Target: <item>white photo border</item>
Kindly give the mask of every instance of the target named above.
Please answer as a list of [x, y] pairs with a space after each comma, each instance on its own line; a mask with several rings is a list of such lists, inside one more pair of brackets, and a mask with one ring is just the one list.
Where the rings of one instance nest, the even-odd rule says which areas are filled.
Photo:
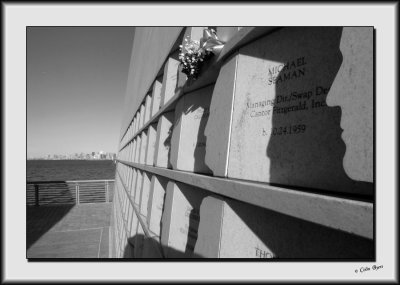
[[[4, 136], [3, 145], [4, 173], [2, 197], [3, 223], [2, 265], [4, 282], [46, 282], [51, 281], [70, 282], [79, 280], [101, 282], [160, 281], [228, 281], [232, 282], [247, 281], [287, 281], [291, 282], [340, 281], [358, 282], [377, 281], [395, 281], [397, 277], [397, 199], [395, 174], [396, 166], [396, 103], [397, 85], [395, 80], [397, 73], [397, 3], [369, 4], [312, 4], [308, 3], [290, 4], [198, 4], [184, 5], [173, 3], [147, 5], [143, 4], [59, 4], [29, 3], [15, 4], [3, 3], [3, 71], [4, 85], [3, 108]], [[242, 26], [374, 26], [376, 39], [375, 95], [376, 129], [376, 243], [377, 251], [376, 262], [167, 262], [26, 262], [25, 208], [26, 114], [26, 26], [201, 26], [208, 25]], [[356, 274], [355, 269], [375, 265], [384, 265], [382, 270]]]

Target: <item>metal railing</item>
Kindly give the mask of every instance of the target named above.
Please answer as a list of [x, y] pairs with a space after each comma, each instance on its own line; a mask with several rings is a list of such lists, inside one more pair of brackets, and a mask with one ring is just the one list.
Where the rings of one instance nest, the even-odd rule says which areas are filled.
[[71, 181], [27, 181], [26, 204], [29, 206], [52, 205], [72, 204], [95, 203], [99, 203], [112, 202], [112, 200], [114, 189], [114, 180], [75, 180]]

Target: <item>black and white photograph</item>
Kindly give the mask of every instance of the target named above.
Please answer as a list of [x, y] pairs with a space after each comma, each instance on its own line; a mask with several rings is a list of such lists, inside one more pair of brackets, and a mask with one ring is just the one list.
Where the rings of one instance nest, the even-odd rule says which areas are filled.
[[[7, 212], [6, 229], [18, 227], [18, 254], [13, 256], [27, 271], [12, 274], [14, 280], [58, 279], [69, 280], [145, 280], [240, 280], [266, 281], [277, 280], [394, 280], [396, 240], [394, 178], [381, 177], [394, 172], [394, 128], [386, 139], [379, 137], [387, 123], [394, 124], [394, 89], [382, 92], [376, 78], [393, 76], [389, 65], [381, 65], [386, 58], [375, 56], [384, 48], [378, 40], [388, 33], [372, 21], [301, 21], [297, 23], [271, 20], [226, 20], [200, 16], [216, 7], [209, 15], [216, 15], [225, 7], [201, 5], [150, 5], [106, 6], [86, 5], [93, 17], [82, 21], [87, 13], [83, 6], [65, 5], [65, 12], [73, 18], [50, 19], [62, 12], [57, 5], [49, 5], [55, 12], [36, 6], [49, 20], [27, 20], [40, 11], [28, 6], [9, 5], [9, 20], [25, 13], [29, 17], [13, 28], [19, 30], [21, 58], [24, 68], [13, 103], [20, 117], [6, 119], [6, 184], [3, 203]], [[128, 10], [141, 18], [164, 9], [176, 15], [185, 14], [181, 22], [164, 17], [154, 22], [129, 20]], [[344, 17], [354, 9], [336, 6], [331, 11]], [[79, 270], [56, 275], [62, 264]], [[16, 184], [10, 180], [18, 179], [18, 197], [8, 198]], [[239, 14], [239, 8], [256, 10], [255, 5], [238, 6], [231, 11]], [[14, 22], [5, 28], [7, 45]], [[393, 45], [384, 46], [394, 55], [395, 38], [389, 36]], [[22, 223], [10, 225], [14, 214]], [[280, 8], [263, 4], [261, 10], [276, 9]], [[9, 140], [13, 133], [20, 132], [20, 138]], [[383, 96], [386, 108], [378, 109]], [[11, 148], [20, 154], [11, 159]], [[101, 19], [108, 13], [116, 20]], [[6, 88], [6, 103], [12, 97]], [[151, 272], [160, 267], [159, 276]], [[242, 267], [250, 271], [228, 269]], [[2, 240], [10, 255], [11, 248]]]

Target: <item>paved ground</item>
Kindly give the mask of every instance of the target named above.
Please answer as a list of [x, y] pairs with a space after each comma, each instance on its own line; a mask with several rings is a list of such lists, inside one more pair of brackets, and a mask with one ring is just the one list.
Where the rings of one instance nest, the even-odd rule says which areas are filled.
[[27, 207], [27, 258], [109, 258], [109, 235], [111, 203], [97, 203], [91, 204], [56, 206]]

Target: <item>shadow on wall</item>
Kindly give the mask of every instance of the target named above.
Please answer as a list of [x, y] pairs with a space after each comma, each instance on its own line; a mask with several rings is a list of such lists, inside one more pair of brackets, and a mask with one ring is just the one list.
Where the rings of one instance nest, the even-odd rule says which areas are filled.
[[[340, 107], [329, 107], [326, 102], [328, 94], [343, 61], [340, 45], [343, 27], [323, 27], [319, 28], [307, 28], [291, 29], [286, 37], [279, 37], [284, 41], [279, 44], [279, 52], [273, 50], [265, 54], [266, 59], [288, 65], [272, 77], [276, 93], [270, 139], [265, 153], [270, 158], [270, 181], [274, 183], [330, 190], [334, 189], [339, 191], [373, 195], [373, 183], [352, 180], [345, 172], [343, 165], [343, 160], [346, 149], [346, 145], [342, 139], [341, 117], [342, 112]], [[290, 44], [285, 42], [295, 39], [296, 44], [296, 52], [291, 48], [282, 48]], [[293, 99], [292, 92], [303, 95]], [[278, 55], [272, 59], [270, 55]]]
[[[181, 183], [177, 183], [178, 187], [181, 189], [182, 193], [190, 206], [191, 210], [186, 213], [188, 217], [188, 221], [186, 245], [184, 255], [189, 258], [194, 256], [194, 251], [198, 236], [198, 231], [200, 219], [200, 215], [199, 211], [202, 198], [203, 197], [199, 196], [200, 190], [196, 193], [191, 188]], [[171, 253], [168, 248], [168, 256], [177, 257]]]
[[[194, 153], [194, 172], [211, 173], [212, 173], [211, 169], [205, 164], [205, 158], [207, 138], [204, 131], [208, 121], [209, 117], [209, 108], [211, 97], [210, 95], [207, 103], [206, 106], [208, 105], [208, 107], [204, 109], [201, 115], [200, 122], [199, 130], [196, 142], [197, 144]], [[191, 106], [196, 110], [199, 108], [204, 107], [202, 106]]]
[[[271, 67], [270, 77], [265, 77], [266, 83], [275, 86], [275, 99], [272, 118], [268, 116], [266, 126], [272, 120], [270, 137], [265, 154], [270, 159], [269, 176], [271, 184], [290, 186], [301, 187], [305, 190], [319, 189], [323, 191], [350, 192], [354, 196], [364, 197], [371, 199], [374, 187], [374, 182], [357, 181], [352, 179], [346, 174], [343, 164], [343, 159], [348, 146], [342, 138], [341, 118], [342, 112], [341, 107], [329, 107], [326, 102], [331, 87], [343, 62], [343, 56], [340, 49], [343, 27], [314, 27], [312, 28], [300, 28], [282, 29], [273, 35], [279, 37], [276, 44], [266, 46], [262, 54], [244, 49], [243, 55], [265, 59], [276, 63], [276, 67]], [[374, 258], [375, 246], [373, 240], [360, 237], [257, 207], [246, 205], [239, 205], [237, 201], [227, 200], [228, 204], [249, 229], [257, 236], [274, 255], [281, 258]]]
[[133, 259], [155, 259], [164, 258], [163, 251], [168, 250], [168, 254], [174, 258], [180, 258], [184, 259], [193, 258], [203, 258], [202, 256], [193, 254], [190, 258], [185, 252], [182, 252], [170, 247], [165, 247], [162, 249], [160, 242], [152, 238], [148, 238], [141, 234], [136, 234], [136, 235], [127, 239], [122, 256], [122, 258]]
[[167, 148], [168, 148], [168, 152], [167, 157], [168, 158], [167, 163], [167, 168], [172, 168], [172, 166], [170, 162], [171, 160], [171, 144], [173, 129], [174, 128], [174, 124], [172, 124], [168, 131], [168, 134], [166, 138], [163, 143], [164, 147]]
[[[168, 180], [162, 177], [158, 176], [159, 181], [161, 185], [162, 189], [167, 189], [168, 181]], [[156, 234], [159, 234], [161, 237], [161, 234], [163, 230], [163, 223], [162, 218], [160, 218], [159, 225], [159, 233]], [[166, 191], [164, 190], [163, 196], [163, 200], [161, 205], [163, 205], [162, 210], [162, 212], [164, 212], [164, 208], [166, 199]]]
[[[353, 193], [365, 193], [365, 188], [369, 188], [372, 194], [373, 183], [367, 183], [354, 181], [347, 176], [343, 168], [343, 159], [346, 146], [341, 138], [342, 130], [340, 126], [341, 116], [341, 107], [328, 107], [326, 103], [327, 96], [343, 60], [342, 54], [339, 48], [342, 34], [342, 27], [318, 28], [301, 29], [301, 33], [295, 29], [290, 30], [292, 34], [281, 37], [283, 41], [296, 39], [296, 57], [292, 48], [282, 48], [277, 52], [273, 50], [265, 54], [268, 60], [286, 64], [287, 68], [283, 68], [280, 72], [272, 75], [276, 95], [272, 119], [271, 136], [267, 147], [266, 154], [270, 160], [270, 182], [280, 184], [287, 184], [322, 189], [341, 189], [345, 190], [351, 188]], [[293, 98], [292, 92], [304, 95]], [[283, 42], [278, 45], [283, 47], [287, 43]], [[305, 180], [305, 176], [309, 182], [309, 186]], [[279, 55], [272, 58], [271, 55]], [[304, 75], [305, 79], [301, 79]]]
[[[194, 143], [196, 144], [193, 155], [194, 161], [194, 165], [193, 172], [207, 174], [212, 173], [211, 169], [205, 163], [206, 146], [207, 138], [204, 131], [208, 121], [209, 115], [209, 107], [203, 107], [206, 106], [210, 106], [211, 96], [206, 97], [208, 98], [203, 98], [201, 102], [196, 100], [185, 109], [183, 111], [184, 115], [195, 112], [194, 118], [195, 120], [200, 119], [199, 126], [199, 130], [195, 139]], [[208, 102], [203, 102], [206, 100]], [[212, 89], [210, 92], [212, 93]]]
[[[248, 231], [252, 231], [263, 243], [264, 247], [259, 245], [254, 248], [254, 259], [261, 258], [260, 254], [267, 252], [277, 259], [357, 259], [374, 259], [374, 242], [371, 240], [288, 216], [268, 210], [249, 205], [239, 206], [237, 201], [227, 200], [228, 205], [233, 209], [246, 225]], [[197, 258], [201, 259], [206, 257], [194, 253], [187, 245], [185, 251], [179, 251], [171, 247], [161, 246], [160, 242], [156, 239], [148, 238], [141, 234], [137, 234], [126, 241], [122, 258], [140, 258], [157, 259], [161, 258], [176, 259], [190, 259]], [[242, 246], [248, 247], [253, 245], [245, 243], [242, 239], [246, 234], [242, 233], [230, 238], [230, 242], [237, 245], [238, 252], [240, 252]], [[188, 245], [195, 245], [196, 239], [190, 243], [188, 239]], [[242, 256], [237, 256], [234, 258], [242, 258]], [[163, 253], [168, 253], [165, 257]]]
[[[342, 111], [340, 107], [331, 107], [327, 105], [327, 96], [343, 61], [343, 56], [340, 48], [343, 27], [322, 27], [294, 28], [288, 29], [281, 29], [263, 40], [257, 45], [244, 47], [240, 52], [244, 57], [265, 59], [271, 63], [262, 79], [263, 88], [275, 93], [275, 97], [266, 98], [274, 101], [265, 109], [268, 113], [265, 118], [267, 128], [262, 130], [264, 136], [268, 136], [269, 140], [265, 150], [265, 155], [269, 160], [268, 172], [264, 174], [267, 181], [274, 184], [307, 188], [346, 193], [367, 197], [372, 197], [374, 186], [372, 182], [356, 181], [352, 179], [346, 173], [342, 161], [351, 141], [344, 142], [341, 137], [342, 133], [341, 123]], [[251, 102], [255, 100], [248, 92], [247, 99]], [[356, 104], [360, 103], [355, 99], [346, 102]], [[257, 73], [256, 69], [248, 71], [254, 73], [253, 80]]]
[[[270, 252], [275, 258], [284, 259], [290, 259], [294, 258], [307, 259], [317, 258], [326, 259], [373, 259], [375, 254], [374, 248], [374, 241], [366, 238], [361, 237], [293, 217], [252, 205], [248, 205], [229, 199], [225, 199], [228, 205], [246, 226], [246, 231], [249, 231], [257, 237], [265, 247], [264, 251]], [[243, 243], [240, 236], [238, 240], [231, 236], [231, 243], [239, 245]], [[255, 255], [257, 249], [254, 248]]]

